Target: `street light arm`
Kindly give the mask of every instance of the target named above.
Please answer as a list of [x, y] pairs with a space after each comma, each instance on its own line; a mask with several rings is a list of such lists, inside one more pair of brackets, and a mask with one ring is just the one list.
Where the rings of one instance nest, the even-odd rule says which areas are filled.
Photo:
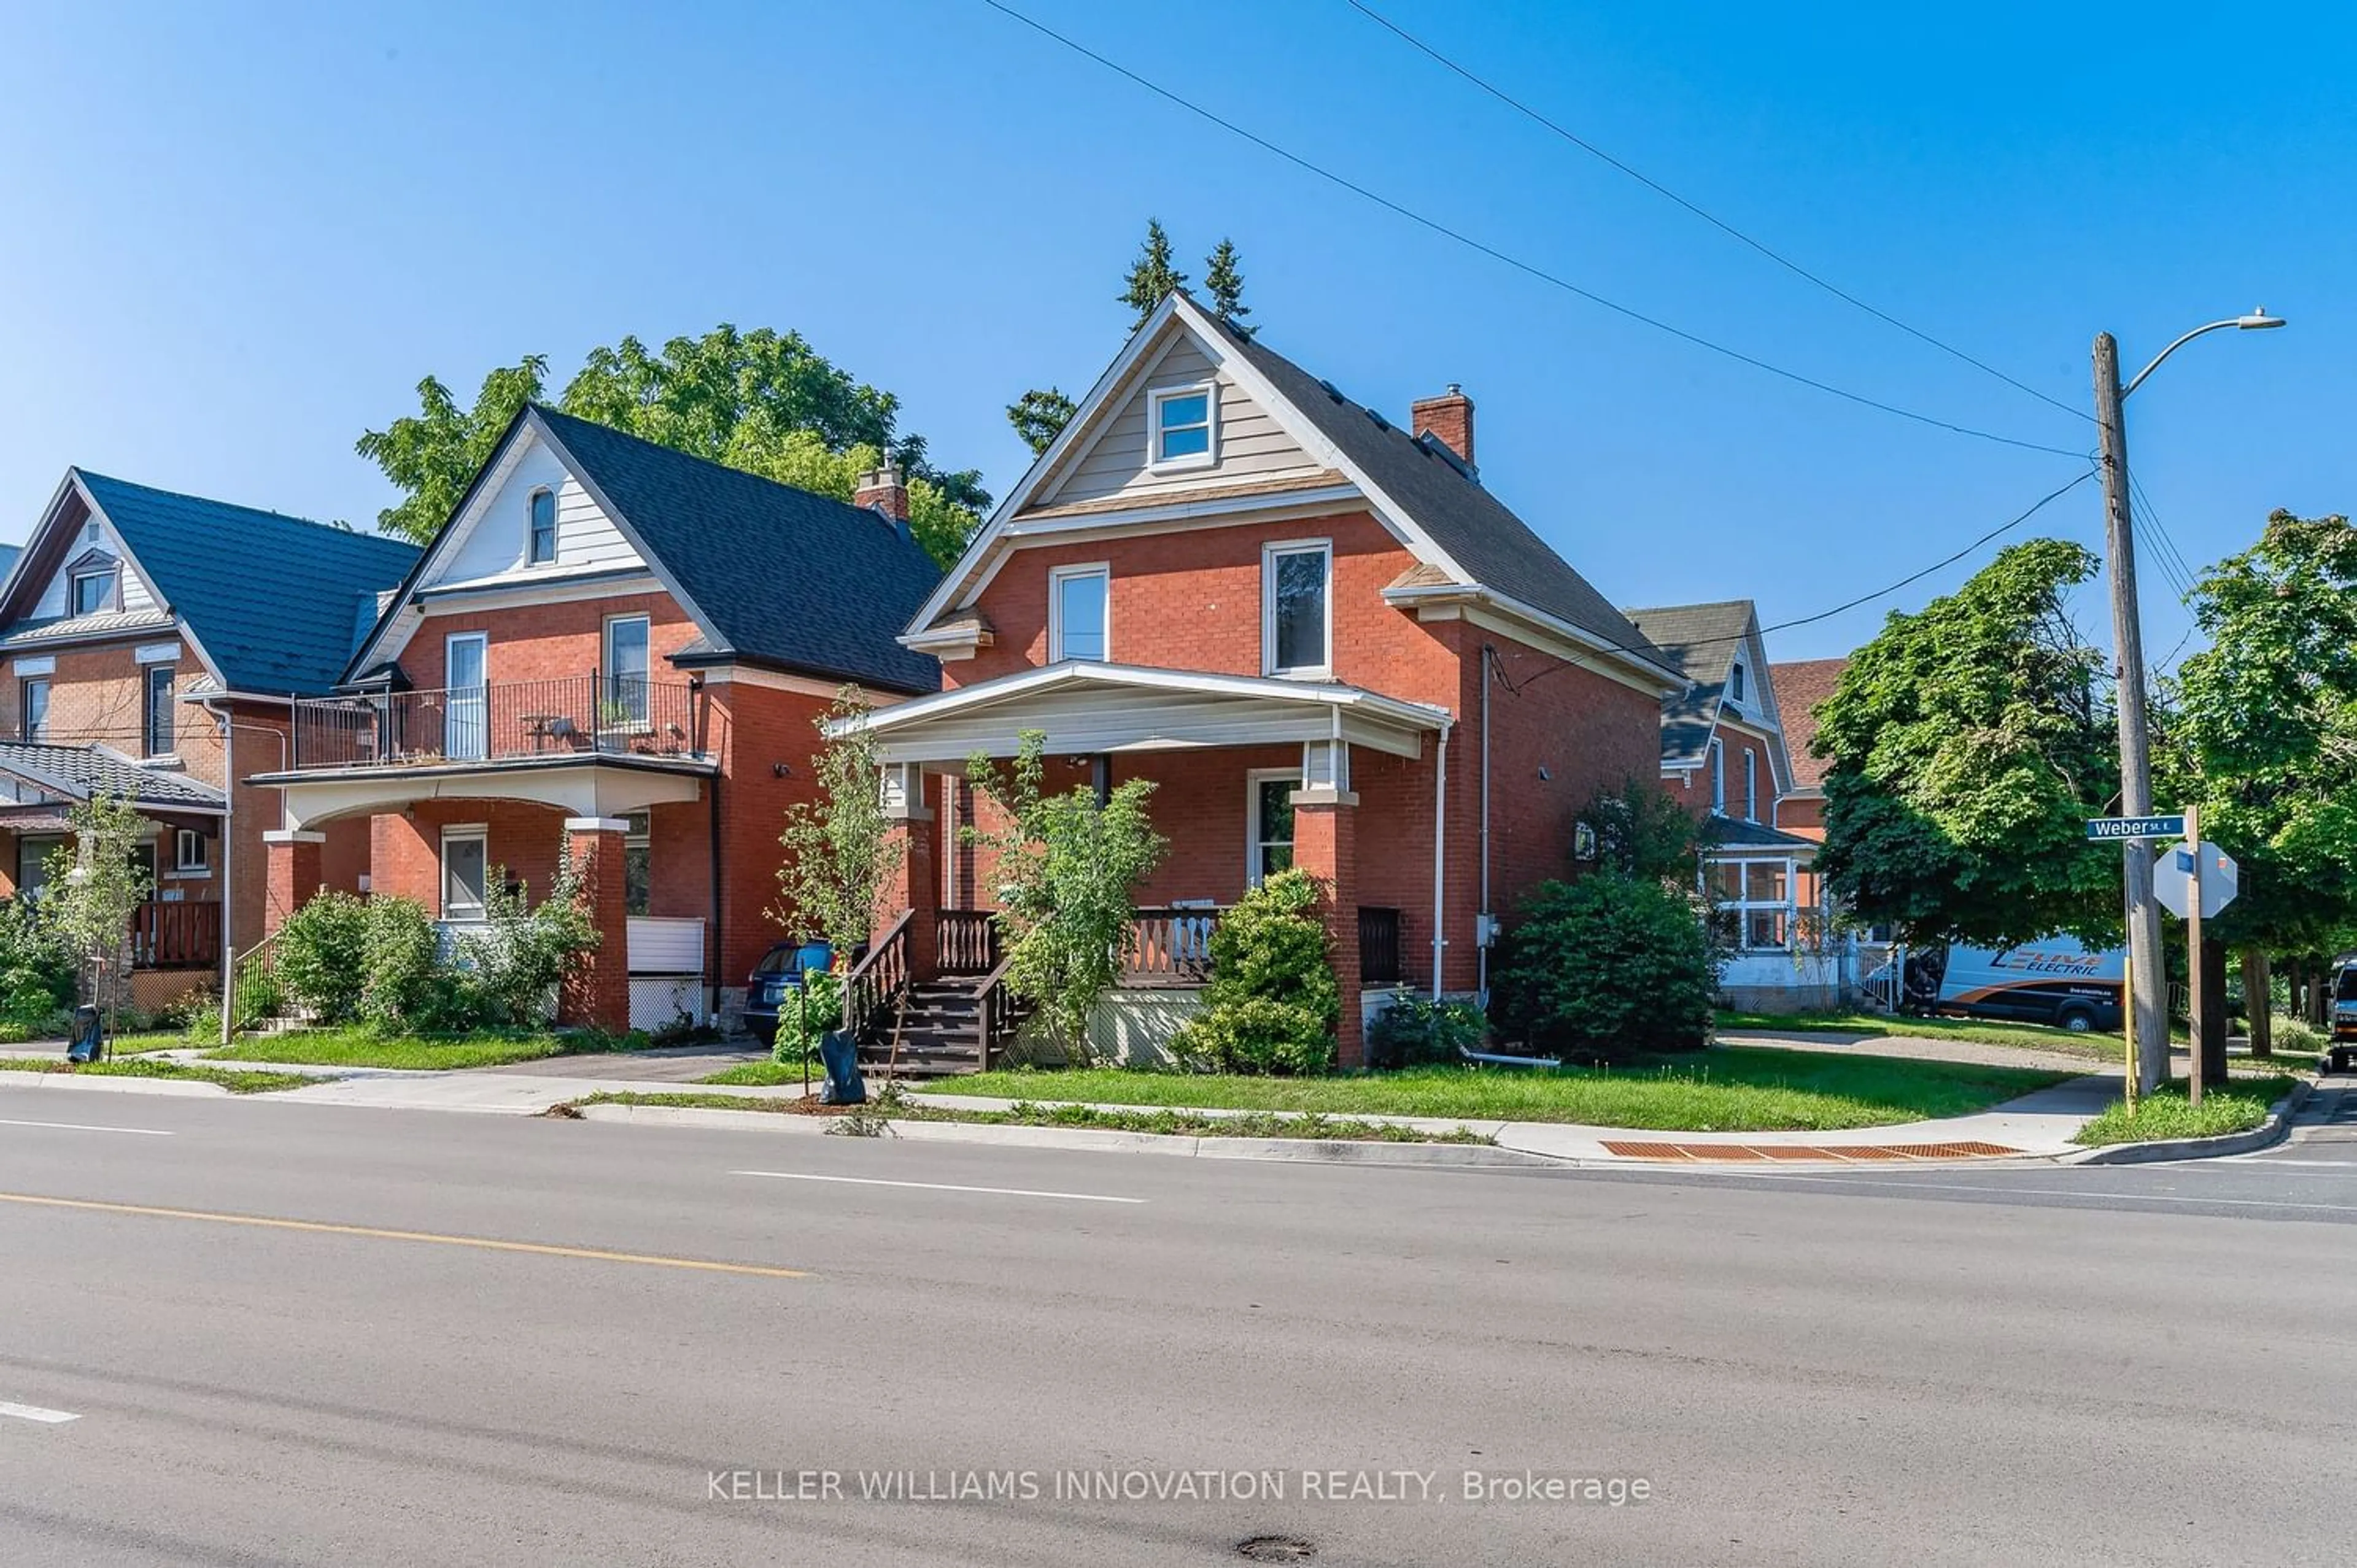
[[2126, 383], [2120, 395], [2123, 401], [2179, 349], [2194, 338], [2210, 332], [2228, 328], [2254, 329], [2283, 326], [2282, 318], [2268, 317], [2262, 308], [2245, 316], [2214, 321], [2186, 332], [2170, 343]]

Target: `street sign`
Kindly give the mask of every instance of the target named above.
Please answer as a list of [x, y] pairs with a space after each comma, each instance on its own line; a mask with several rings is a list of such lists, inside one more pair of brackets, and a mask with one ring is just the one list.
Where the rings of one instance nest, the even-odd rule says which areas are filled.
[[2185, 818], [2181, 815], [2150, 815], [2142, 817], [2120, 817], [2088, 819], [2085, 823], [2086, 838], [2103, 842], [2167, 838], [2181, 835], [2185, 831]]
[[2230, 855], [2213, 844], [2192, 845], [2180, 842], [2158, 851], [2154, 863], [2154, 893], [2158, 901], [2171, 913], [2184, 918], [2191, 913], [2191, 894], [2196, 854], [2201, 855], [2201, 913], [2203, 918], [2214, 918], [2238, 896], [2239, 865]]

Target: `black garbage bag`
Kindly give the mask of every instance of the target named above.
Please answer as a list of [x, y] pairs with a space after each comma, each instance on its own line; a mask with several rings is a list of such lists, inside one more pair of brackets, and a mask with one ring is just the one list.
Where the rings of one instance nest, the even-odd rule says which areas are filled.
[[866, 1098], [864, 1081], [858, 1070], [856, 1044], [849, 1031], [833, 1030], [823, 1035], [820, 1048], [827, 1080], [821, 1090], [820, 1101], [825, 1104], [863, 1104]]
[[100, 1010], [94, 1005], [82, 1004], [74, 1008], [67, 1060], [77, 1063], [88, 1063], [97, 1060], [102, 1048], [102, 1028]]

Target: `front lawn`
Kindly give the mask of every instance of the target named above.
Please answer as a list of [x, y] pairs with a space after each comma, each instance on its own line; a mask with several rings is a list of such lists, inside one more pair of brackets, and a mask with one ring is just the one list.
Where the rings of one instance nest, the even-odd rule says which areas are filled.
[[2174, 1079], [2157, 1093], [2141, 1096], [2134, 1112], [2121, 1101], [2083, 1128], [2074, 1142], [2088, 1145], [2210, 1137], [2246, 1131], [2263, 1125], [2273, 1104], [2288, 1093], [2298, 1080], [2288, 1078], [2246, 1078], [2234, 1079], [2225, 1086], [2205, 1085], [2202, 1102], [2197, 1107], [2190, 1103], [2186, 1081]]
[[233, 1046], [207, 1053], [208, 1059], [425, 1070], [446, 1070], [505, 1065], [608, 1047], [606, 1036], [528, 1030], [478, 1030], [457, 1035], [387, 1035], [360, 1026], [302, 1030], [242, 1040]]
[[2061, 1081], [2070, 1075], [2039, 1069], [1727, 1047], [1622, 1069], [1566, 1069], [1556, 1071], [1442, 1067], [1316, 1079], [1282, 1079], [1106, 1069], [1056, 1071], [1016, 1069], [938, 1081], [924, 1087], [926, 1094], [1184, 1108], [1306, 1111], [1344, 1115], [1393, 1114], [1468, 1121], [1525, 1121], [1685, 1131], [1832, 1130], [1967, 1114]]
[[0, 1058], [0, 1070], [180, 1079], [212, 1083], [240, 1095], [300, 1088], [319, 1080], [302, 1074], [205, 1067], [201, 1065], [148, 1059], [141, 1056], [90, 1064], [72, 1064], [60, 1059]]

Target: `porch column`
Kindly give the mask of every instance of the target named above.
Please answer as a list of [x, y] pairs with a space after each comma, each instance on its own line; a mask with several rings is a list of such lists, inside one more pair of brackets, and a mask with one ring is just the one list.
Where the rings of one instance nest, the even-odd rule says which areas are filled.
[[296, 908], [310, 899], [324, 886], [323, 854], [326, 834], [320, 832], [279, 829], [264, 832], [266, 858], [266, 891], [264, 935], [274, 935]]
[[882, 786], [886, 817], [893, 823], [892, 839], [901, 846], [896, 871], [884, 883], [877, 915], [877, 930], [887, 929], [906, 910], [911, 914], [908, 932], [909, 973], [912, 980], [931, 980], [938, 975], [938, 911], [941, 900], [941, 884], [933, 853], [937, 826], [933, 813], [924, 804], [923, 773], [914, 764], [892, 764], [884, 768]]
[[1364, 1065], [1360, 950], [1357, 915], [1355, 822], [1356, 792], [1329, 785], [1311, 784], [1294, 791], [1294, 865], [1319, 882], [1325, 897], [1321, 909], [1341, 1002], [1337, 1041], [1339, 1064], [1349, 1069]]
[[590, 1026], [610, 1035], [627, 1034], [630, 1025], [628, 934], [623, 840], [629, 825], [623, 818], [567, 818], [564, 824], [566, 852], [581, 869], [580, 900], [601, 937], [600, 945], [585, 955], [559, 989], [559, 1024]]

